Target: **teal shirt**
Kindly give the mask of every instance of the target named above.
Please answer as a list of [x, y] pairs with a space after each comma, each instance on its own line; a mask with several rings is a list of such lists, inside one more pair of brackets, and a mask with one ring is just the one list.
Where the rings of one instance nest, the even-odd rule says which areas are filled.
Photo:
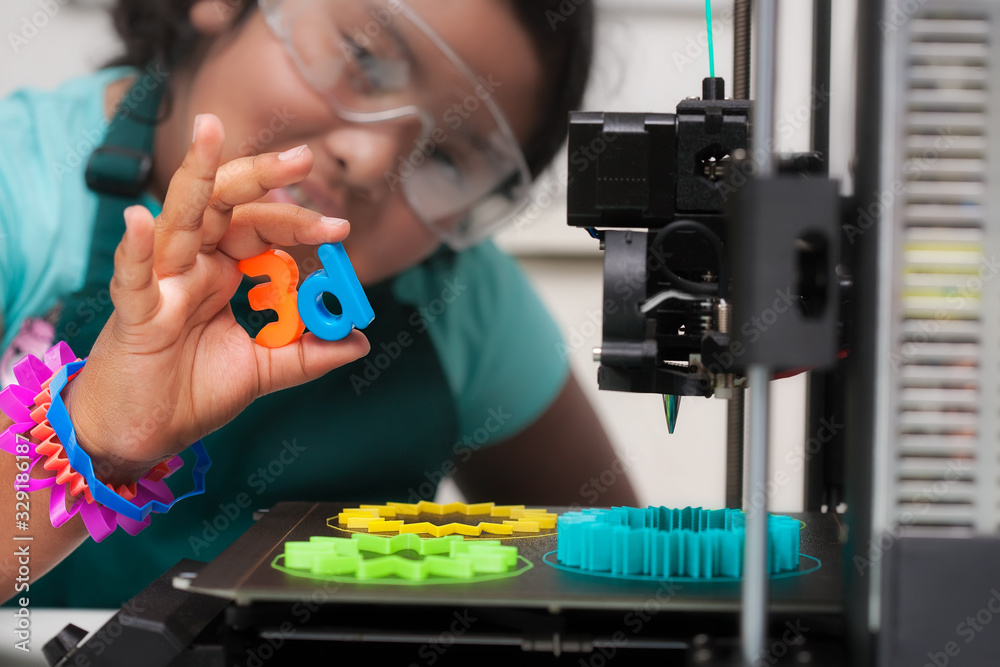
[[[251, 510], [283, 500], [404, 500], [431, 495], [439, 480], [474, 449], [509, 438], [533, 422], [548, 407], [566, 381], [568, 370], [564, 356], [559, 354], [560, 333], [515, 261], [488, 242], [455, 255], [442, 253], [383, 284], [366, 288], [377, 305], [372, 352], [367, 357], [299, 390], [301, 396], [321, 389], [331, 402], [321, 413], [283, 421], [282, 393], [257, 400], [235, 423], [206, 439], [216, 464], [209, 473], [206, 495], [182, 503], [165, 516], [154, 516], [151, 527], [134, 539], [120, 531], [100, 545], [89, 542], [43, 580], [31, 586], [33, 605], [117, 606], [182, 557], [210, 560], [249, 526]], [[55, 92], [20, 91], [0, 103], [0, 304], [6, 350], [26, 318], [43, 317], [84, 283], [98, 197], [86, 188], [83, 175], [89, 154], [103, 139], [109, 125], [104, 116], [104, 88], [130, 70], [107, 70], [69, 82]], [[73, 314], [81, 319], [106, 318], [111, 306], [98, 297]], [[181, 493], [191, 484], [186, 467], [170, 484]], [[416, 350], [437, 358], [411, 363]], [[97, 588], [84, 584], [82, 580], [106, 582]], [[148, 200], [149, 208], [158, 213], [158, 203]]]

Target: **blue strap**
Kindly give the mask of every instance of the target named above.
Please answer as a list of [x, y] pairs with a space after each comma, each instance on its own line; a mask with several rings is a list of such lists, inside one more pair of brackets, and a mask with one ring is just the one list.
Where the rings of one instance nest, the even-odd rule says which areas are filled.
[[50, 381], [50, 390], [52, 398], [47, 417], [53, 429], [59, 438], [72, 468], [84, 478], [95, 501], [134, 521], [143, 521], [151, 512], [166, 513], [178, 502], [184, 499], [204, 493], [206, 472], [211, 466], [211, 460], [201, 440], [190, 446], [196, 457], [192, 470], [194, 489], [186, 494], [178, 497], [168, 504], [153, 500], [140, 507], [119, 495], [97, 479], [89, 454], [78, 445], [75, 430], [61, 395], [69, 377], [85, 366], [86, 360], [65, 365]]
[[104, 142], [91, 154], [85, 174], [86, 183], [90, 189], [101, 195], [132, 199], [139, 196], [145, 189], [152, 172], [152, 153], [161, 98], [166, 85], [166, 77], [156, 77], [147, 72], [130, 89], [117, 109]]

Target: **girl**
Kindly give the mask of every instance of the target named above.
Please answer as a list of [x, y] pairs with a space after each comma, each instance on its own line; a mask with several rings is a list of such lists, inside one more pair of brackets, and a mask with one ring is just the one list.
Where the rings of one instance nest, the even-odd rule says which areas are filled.
[[[285, 500], [414, 501], [432, 498], [441, 479], [452, 474], [469, 500], [542, 504], [581, 504], [581, 490], [603, 471], [622, 467], [560, 353], [558, 331], [515, 263], [484, 238], [523, 203], [528, 185], [551, 160], [565, 136], [567, 115], [581, 100], [591, 61], [593, 10], [590, 1], [474, 0], [120, 0], [114, 12], [127, 51], [115, 66], [50, 93], [21, 92], [0, 105], [0, 224], [8, 239], [2, 274], [5, 347], [39, 317], [90, 361], [63, 392], [81, 447], [91, 455], [101, 482], [127, 485], [203, 436], [215, 459], [206, 495], [182, 503], [134, 538], [119, 531], [101, 543], [88, 542], [79, 518], [53, 530], [40, 509], [48, 507], [45, 491], [34, 493], [32, 578], [65, 561], [31, 589], [32, 604], [116, 607], [182, 557], [209, 560], [249, 525], [251, 510]], [[318, 267], [315, 246], [342, 240], [377, 315], [371, 327], [333, 344], [308, 335], [286, 348], [267, 350], [251, 340], [266, 316], [250, 309], [237, 262], [279, 245], [294, 255], [304, 277]], [[628, 481], [603, 490], [600, 504], [635, 504]], [[96, 128], [103, 141], [87, 162], [67, 159]], [[3, 480], [14, 479], [14, 457], [1, 457]], [[5, 571], [4, 590], [11, 592], [15, 568]], [[2, 492], [13, 507], [13, 490], [5, 483]]]

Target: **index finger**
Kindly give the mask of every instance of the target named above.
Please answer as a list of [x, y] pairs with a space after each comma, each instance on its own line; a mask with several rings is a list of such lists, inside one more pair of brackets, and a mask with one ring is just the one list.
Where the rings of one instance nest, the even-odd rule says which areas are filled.
[[237, 260], [252, 258], [276, 246], [290, 247], [297, 245], [317, 246], [326, 243], [339, 243], [349, 235], [350, 225], [346, 220], [325, 217], [318, 213], [292, 204], [264, 203], [255, 203], [236, 207], [233, 213], [233, 220], [226, 234], [218, 243], [219, 250]]
[[258, 200], [270, 191], [291, 185], [304, 179], [312, 168], [313, 157], [306, 144], [280, 154], [272, 153], [237, 159], [221, 165], [217, 171], [215, 187], [211, 201], [205, 212], [202, 243], [203, 251], [211, 251], [227, 233], [234, 208]]
[[224, 139], [224, 131], [220, 120], [210, 113], [196, 116], [193, 141], [181, 166], [171, 179], [165, 199], [162, 212], [157, 219], [154, 258], [156, 272], [161, 278], [182, 273], [193, 266], [202, 245], [202, 221], [213, 192]]

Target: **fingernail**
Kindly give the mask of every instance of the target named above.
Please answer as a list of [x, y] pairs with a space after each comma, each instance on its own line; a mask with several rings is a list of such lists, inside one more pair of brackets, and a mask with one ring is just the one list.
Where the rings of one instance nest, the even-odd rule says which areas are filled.
[[194, 119], [193, 127], [192, 144], [196, 140], [198, 133], [200, 124], [203, 114], [197, 114]]
[[130, 220], [131, 216], [131, 212], [140, 206], [137, 205], [126, 207], [123, 213], [124, 222], [127, 230], [131, 228], [131, 222]]
[[278, 159], [282, 161], [287, 161], [295, 159], [299, 157], [303, 153], [307, 146], [306, 145], [302, 145], [295, 148], [283, 152], [278, 155]]
[[333, 226], [340, 226], [348, 223], [348, 221], [344, 219], [323, 216], [320, 220], [322, 223]]

